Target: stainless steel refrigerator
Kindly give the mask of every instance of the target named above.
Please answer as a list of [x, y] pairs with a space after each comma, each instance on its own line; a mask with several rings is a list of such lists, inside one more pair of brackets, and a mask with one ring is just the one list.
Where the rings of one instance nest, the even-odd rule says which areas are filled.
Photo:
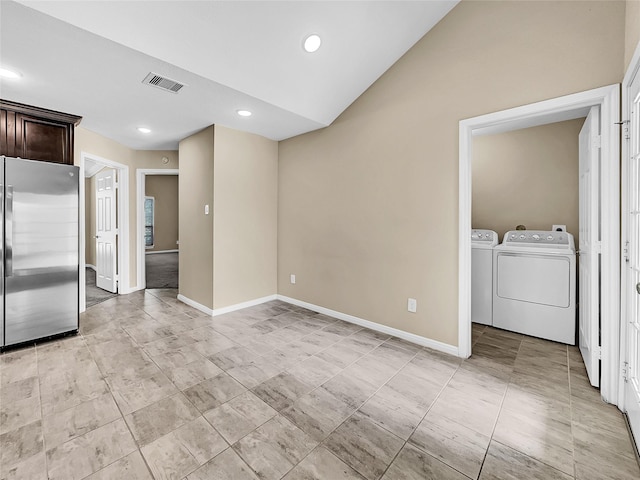
[[1, 161], [0, 190], [1, 194], [2, 238], [1, 247], [2, 311], [3, 320], [0, 347], [8, 346], [78, 330], [79, 322], [79, 167], [0, 156]]

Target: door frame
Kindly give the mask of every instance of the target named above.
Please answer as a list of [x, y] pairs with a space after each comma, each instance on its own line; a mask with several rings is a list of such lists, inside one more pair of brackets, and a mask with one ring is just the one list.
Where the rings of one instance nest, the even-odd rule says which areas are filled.
[[82, 151], [79, 164], [81, 181], [80, 182], [80, 233], [80, 272], [80, 312], [84, 312], [86, 308], [86, 238], [85, 177], [85, 161], [90, 160], [105, 167], [114, 168], [117, 172], [117, 186], [118, 190], [117, 203], [118, 224], [117, 247], [117, 263], [118, 273], [117, 290], [118, 294], [131, 293], [129, 275], [129, 166], [86, 152]]
[[179, 175], [179, 169], [136, 169], [136, 197], [137, 207], [136, 209], [137, 215], [137, 283], [138, 289], [146, 289], [146, 269], [145, 258], [146, 252], [144, 238], [144, 201], [146, 185], [146, 175]]
[[[640, 74], [640, 42], [639, 42], [625, 74], [622, 84], [622, 117], [624, 125], [622, 139], [622, 189], [621, 202], [622, 206], [621, 245], [621, 251], [625, 250], [625, 241], [628, 237], [628, 222], [625, 214], [628, 210], [628, 197], [625, 179], [627, 179], [629, 174], [628, 169], [628, 162], [630, 153], [629, 142], [625, 141], [624, 132], [624, 128], [628, 128], [628, 123], [630, 118], [629, 97], [628, 98], [629, 89], [633, 79]], [[620, 260], [621, 282], [621, 319], [620, 342], [621, 347], [620, 352], [620, 366], [626, 361], [628, 344], [628, 332], [627, 309], [628, 293], [630, 288], [628, 276], [626, 273], [626, 264], [625, 257], [623, 254]], [[624, 372], [621, 367], [619, 373], [620, 377], [619, 384], [619, 397], [620, 401], [619, 406], [623, 411], [627, 410], [624, 404], [625, 390]]]
[[465, 358], [471, 356], [471, 244], [469, 232], [471, 231], [472, 155], [473, 136], [499, 133], [584, 117], [592, 106], [599, 106], [601, 114], [601, 265], [602, 288], [601, 293], [601, 358], [602, 362], [601, 395], [604, 400], [617, 405], [619, 400], [620, 360], [619, 342], [620, 338], [620, 184], [620, 144], [619, 140], [620, 124], [620, 84], [613, 84], [608, 86], [462, 120], [459, 124], [459, 193], [458, 338], [459, 356]]

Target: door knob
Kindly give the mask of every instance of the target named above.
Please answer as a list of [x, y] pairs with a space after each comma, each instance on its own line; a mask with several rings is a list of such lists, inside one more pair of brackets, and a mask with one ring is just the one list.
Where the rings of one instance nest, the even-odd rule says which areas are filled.
[[637, 283], [636, 286], [636, 290], [639, 295], [640, 293], [640, 283]]

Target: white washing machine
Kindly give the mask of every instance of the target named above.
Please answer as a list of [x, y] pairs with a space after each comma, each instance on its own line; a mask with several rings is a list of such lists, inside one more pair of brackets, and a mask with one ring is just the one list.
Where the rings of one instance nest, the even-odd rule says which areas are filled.
[[565, 232], [551, 231], [511, 231], [506, 233], [502, 243], [494, 248], [493, 326], [500, 328], [575, 346], [576, 316], [575, 312], [576, 282], [576, 263], [575, 246], [573, 236]]
[[471, 321], [476, 323], [488, 325], [492, 324], [493, 280], [493, 248], [498, 244], [498, 236], [495, 231], [482, 229], [473, 229], [471, 233], [472, 264], [471, 267]]

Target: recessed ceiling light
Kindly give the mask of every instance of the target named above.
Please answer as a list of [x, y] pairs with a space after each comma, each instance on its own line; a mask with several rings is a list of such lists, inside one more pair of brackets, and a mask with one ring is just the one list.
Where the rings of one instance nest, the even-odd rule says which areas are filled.
[[237, 114], [244, 117], [248, 117], [252, 115], [252, 112], [251, 112], [247, 110], [237, 110]]
[[20, 73], [10, 70], [4, 68], [0, 68], [0, 77], [12, 79], [17, 79], [23, 77]]
[[151, 133], [151, 129], [150, 129], [146, 127], [138, 127], [137, 130], [142, 133], [147, 134]]
[[303, 45], [306, 52], [312, 53], [318, 50], [321, 44], [321, 38], [316, 34], [312, 34], [307, 36]]

